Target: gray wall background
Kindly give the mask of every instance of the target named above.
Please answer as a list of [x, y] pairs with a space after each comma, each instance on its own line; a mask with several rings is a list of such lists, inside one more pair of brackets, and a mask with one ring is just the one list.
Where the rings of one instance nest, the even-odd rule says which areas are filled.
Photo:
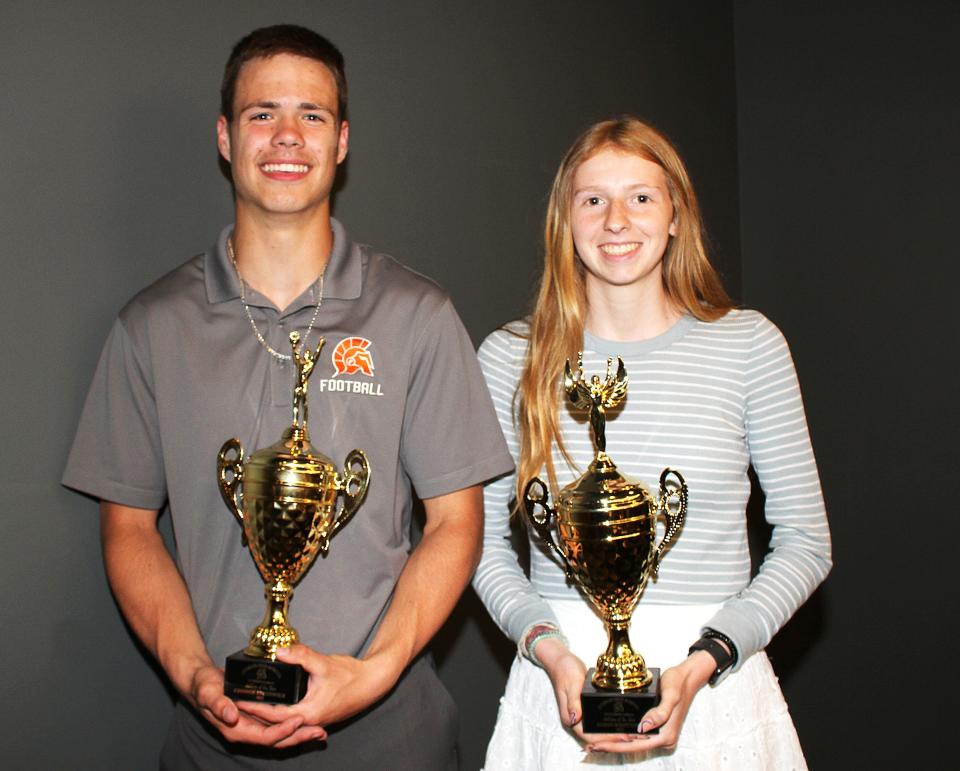
[[[813, 768], [838, 768], [890, 758], [890, 734], [911, 732], [919, 702], [927, 732], [910, 753], [936, 752], [948, 737], [935, 665], [956, 622], [942, 623], [928, 590], [945, 583], [937, 570], [953, 556], [956, 462], [951, 440], [957, 431], [952, 323], [944, 311], [957, 274], [948, 217], [956, 208], [956, 64], [946, 58], [958, 27], [952, 3], [928, 1], [905, 6], [805, 6], [802, 12], [759, 2], [378, 2], [108, 2], [6, 2], [0, 9], [0, 76], [6, 109], [1, 112], [0, 250], [3, 327], [0, 486], [4, 530], [0, 543], [1, 742], [10, 768], [152, 768], [170, 712], [169, 693], [118, 617], [101, 569], [95, 503], [61, 489], [57, 482], [101, 343], [116, 312], [135, 291], [209, 244], [231, 213], [228, 186], [218, 173], [213, 129], [221, 68], [233, 42], [255, 26], [289, 20], [315, 27], [336, 41], [348, 59], [352, 148], [335, 211], [352, 233], [436, 279], [449, 290], [476, 342], [497, 325], [524, 312], [538, 274], [540, 227], [550, 180], [564, 150], [583, 127], [614, 112], [635, 112], [662, 127], [680, 145], [699, 190], [718, 259], [732, 293], [771, 316], [787, 333], [797, 359], [837, 542], [837, 570], [771, 649]], [[463, 767], [479, 767], [512, 651], [470, 592], [434, 646], [441, 673], [460, 705]]]
[[766, 311], [785, 331], [798, 366], [834, 536], [835, 569], [826, 583], [769, 647], [813, 769], [882, 768], [944, 768], [955, 746], [955, 696], [960, 680], [949, 653], [958, 632], [956, 578], [958, 454], [960, 427], [956, 297], [960, 273], [956, 232], [960, 170], [960, 70], [955, 53], [960, 26], [960, 3], [935, 0], [908, 3], [810, 2], [799, 5], [752, 1], [735, 3], [743, 301]]

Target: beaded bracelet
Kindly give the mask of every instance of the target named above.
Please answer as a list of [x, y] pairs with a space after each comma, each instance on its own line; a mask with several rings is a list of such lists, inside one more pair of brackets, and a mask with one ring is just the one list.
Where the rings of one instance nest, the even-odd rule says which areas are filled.
[[533, 625], [521, 636], [518, 648], [519, 654], [537, 666], [543, 668], [543, 664], [534, 653], [536, 646], [540, 641], [549, 638], [557, 638], [565, 645], [569, 645], [568, 640], [556, 625], [542, 622]]

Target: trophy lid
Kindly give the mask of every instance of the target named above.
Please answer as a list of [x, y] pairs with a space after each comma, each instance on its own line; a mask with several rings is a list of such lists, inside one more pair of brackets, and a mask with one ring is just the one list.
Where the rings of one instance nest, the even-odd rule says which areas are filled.
[[245, 481], [248, 486], [256, 483], [267, 484], [282, 484], [288, 486], [311, 488], [322, 486], [322, 481], [336, 473], [336, 468], [331, 460], [311, 445], [306, 428], [301, 426], [289, 426], [277, 443], [254, 452], [246, 462], [244, 471]]
[[600, 452], [585, 473], [561, 491], [558, 500], [558, 508], [562, 515], [562, 519], [571, 524], [586, 524], [640, 514], [646, 514], [654, 500], [645, 486], [622, 475], [606, 453]]

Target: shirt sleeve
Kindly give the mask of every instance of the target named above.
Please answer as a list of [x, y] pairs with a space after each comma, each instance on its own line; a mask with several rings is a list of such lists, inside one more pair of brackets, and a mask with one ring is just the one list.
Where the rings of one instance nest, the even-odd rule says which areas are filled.
[[156, 406], [148, 353], [137, 347], [120, 317], [115, 323], [104, 346], [84, 407], [62, 479], [65, 486], [99, 498], [138, 508], [159, 509], [166, 502], [166, 488]]
[[403, 419], [400, 456], [402, 464], [421, 498], [429, 498], [454, 492], [509, 472], [513, 465], [495, 416], [489, 393], [485, 387], [472, 343], [449, 299], [445, 299], [421, 330], [414, 347], [406, 406]]
[[729, 636], [735, 643], [739, 655], [737, 668], [754, 652], [763, 648], [825, 578], [832, 566], [831, 539], [819, 477], [811, 444], [795, 367], [786, 341], [780, 331], [759, 313], [745, 375], [746, 399], [746, 436], [752, 464], [766, 497], [765, 518], [772, 527], [770, 550], [763, 561], [757, 575], [746, 588], [730, 599], [706, 625]]
[[[484, 492], [484, 538], [482, 556], [473, 580], [474, 589], [498, 626], [513, 641], [518, 642], [525, 631], [535, 624], [548, 622], [559, 626], [557, 618], [547, 603], [534, 589], [521, 567], [511, 541], [510, 504], [514, 497], [516, 473], [512, 472], [485, 484]], [[509, 450], [515, 459], [519, 457], [519, 444], [514, 421], [514, 396], [522, 367], [525, 342], [508, 331], [499, 330], [488, 337], [479, 350], [480, 364]]]

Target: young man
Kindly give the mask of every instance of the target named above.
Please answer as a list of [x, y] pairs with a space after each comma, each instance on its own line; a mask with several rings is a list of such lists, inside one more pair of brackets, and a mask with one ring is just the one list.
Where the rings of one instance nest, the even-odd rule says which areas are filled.
[[[347, 155], [346, 85], [341, 54], [329, 41], [306, 29], [286, 25], [256, 30], [237, 44], [226, 66], [217, 136], [219, 151], [231, 168], [237, 218], [212, 247], [141, 292], [122, 310], [103, 351], [64, 477], [64, 484], [101, 498], [103, 555], [110, 584], [130, 625], [163, 668], [181, 697], [162, 755], [162, 768], [228, 768], [237, 763], [281, 763], [283, 767], [426, 769], [455, 766], [456, 712], [428, 662], [418, 655], [451, 611], [478, 560], [482, 517], [479, 484], [512, 468], [467, 335], [446, 296], [435, 285], [366, 246], [355, 244], [330, 214], [330, 196], [337, 168]], [[274, 443], [290, 421], [294, 373], [287, 337], [297, 329], [308, 347], [327, 339], [311, 380], [309, 412], [314, 445], [335, 460], [357, 446], [368, 454], [373, 474], [366, 501], [297, 587], [291, 618], [304, 643], [279, 654], [282, 660], [302, 665], [311, 676], [305, 699], [291, 707], [231, 701], [223, 695], [223, 659], [245, 645], [263, 610], [263, 583], [216, 486], [215, 459], [223, 440], [237, 435], [249, 451]], [[425, 503], [426, 525], [421, 543], [410, 553], [411, 486]], [[176, 565], [156, 531], [158, 512], [168, 505], [177, 542]]]

